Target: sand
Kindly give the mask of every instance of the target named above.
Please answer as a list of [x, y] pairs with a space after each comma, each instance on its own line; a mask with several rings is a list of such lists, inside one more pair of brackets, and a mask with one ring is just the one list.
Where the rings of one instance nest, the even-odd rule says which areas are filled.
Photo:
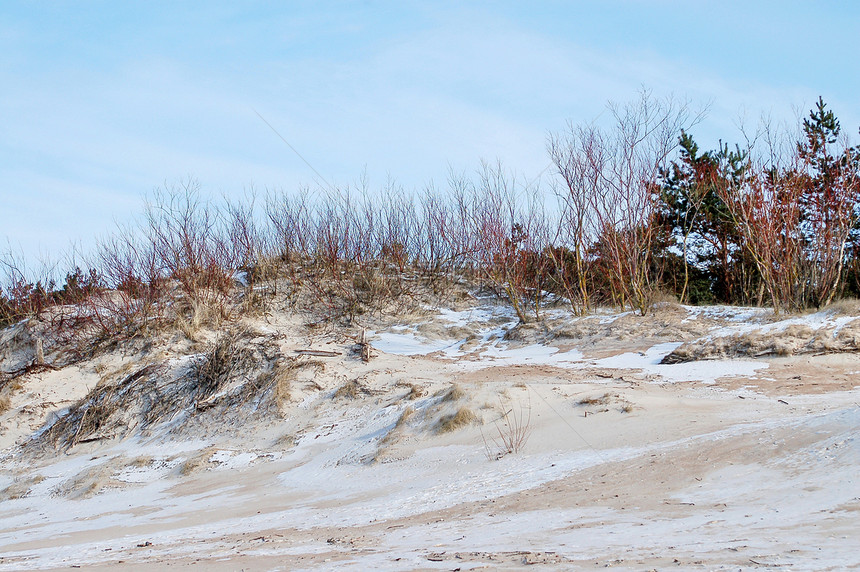
[[[146, 391], [133, 392], [90, 439], [47, 438], [49, 426], [106, 387], [117, 387], [146, 364], [161, 364], [148, 383], [165, 391], [191, 391], [188, 381], [218, 335], [204, 333], [196, 344], [165, 337], [146, 352], [111, 350], [92, 359], [22, 377], [2, 420], [0, 499], [0, 570], [57, 569], [353, 570], [584, 569], [611, 567], [622, 570], [775, 568], [841, 570], [860, 566], [860, 440], [860, 358], [853, 352], [748, 356], [740, 352], [675, 364], [659, 363], [679, 347], [705, 347], [711, 339], [760, 335], [774, 339], [777, 320], [759, 309], [665, 307], [649, 317], [606, 311], [587, 318], [573, 318], [562, 308], [548, 311], [544, 323], [521, 328], [509, 308], [488, 298], [463, 308], [430, 308], [404, 321], [391, 316], [364, 324], [374, 357], [365, 363], [356, 351], [357, 329], [308, 330], [298, 316], [277, 313], [244, 323], [239, 343], [253, 355], [204, 401], [188, 394], [169, 402], [177, 409], [152, 417]], [[793, 317], [809, 336], [837, 332], [845, 316]], [[5, 356], [25, 355], [31, 338], [6, 336]], [[513, 449], [509, 445], [516, 429], [526, 434]], [[465, 410], [462, 424], [445, 425]], [[299, 356], [307, 348], [326, 355]]]

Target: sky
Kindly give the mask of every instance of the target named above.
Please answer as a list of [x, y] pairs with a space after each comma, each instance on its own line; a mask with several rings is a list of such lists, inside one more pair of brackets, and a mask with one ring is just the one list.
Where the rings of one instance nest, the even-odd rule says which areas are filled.
[[[148, 192], [195, 179], [205, 197], [240, 197], [258, 191], [354, 185], [363, 175], [373, 189], [394, 181], [408, 191], [419, 192], [429, 184], [443, 187], [450, 172], [476, 172], [482, 160], [498, 161], [523, 181], [552, 177], [546, 144], [549, 134], [603, 117], [608, 101], [627, 102], [644, 88], [659, 97], [672, 95], [708, 112], [692, 132], [703, 148], [741, 139], [737, 126], [754, 124], [762, 115], [794, 123], [822, 95], [856, 141], [860, 115], [856, 39], [860, 33], [860, 3], [849, 1], [676, 2], [635, 0], [500, 2], [339, 2], [27, 1], [3, 0], [0, 13], [0, 250], [11, 248], [30, 258], [51, 258], [75, 243], [86, 251], [95, 239], [138, 217]], [[294, 153], [267, 123], [301, 155]]]

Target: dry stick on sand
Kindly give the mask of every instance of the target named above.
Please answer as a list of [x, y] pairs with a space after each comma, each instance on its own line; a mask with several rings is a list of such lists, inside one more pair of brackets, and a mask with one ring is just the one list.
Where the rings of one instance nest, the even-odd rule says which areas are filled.
[[300, 355], [307, 355], [319, 357], [334, 357], [342, 354], [336, 351], [322, 350], [315, 350], [309, 349], [307, 350], [295, 350], [296, 353]]
[[366, 329], [362, 329], [360, 336], [359, 343], [360, 356], [363, 362], [369, 362], [372, 357], [370, 345], [367, 341], [366, 336]]
[[45, 365], [44, 348], [43, 341], [41, 338], [37, 338], [35, 348], [35, 357], [34, 361], [35, 365]]

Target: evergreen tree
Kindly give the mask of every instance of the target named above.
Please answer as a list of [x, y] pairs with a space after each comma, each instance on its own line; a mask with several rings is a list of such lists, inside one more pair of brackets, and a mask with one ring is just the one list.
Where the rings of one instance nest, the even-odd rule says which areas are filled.
[[741, 237], [727, 208], [717, 192], [719, 186], [732, 184], [741, 178], [746, 165], [746, 155], [737, 148], [733, 150], [726, 144], [721, 144], [718, 150], [701, 153], [692, 136], [682, 131], [679, 141], [681, 157], [662, 173], [660, 223], [663, 230], [664, 245], [679, 251], [684, 278], [680, 288], [675, 288], [683, 302], [688, 299], [696, 304], [715, 301], [730, 302], [746, 302], [745, 295], [755, 274], [742, 248]]
[[797, 143], [797, 152], [800, 163], [792, 175], [803, 190], [800, 197], [801, 215], [800, 234], [798, 238], [803, 246], [805, 267], [804, 282], [799, 285], [807, 305], [820, 306], [829, 303], [842, 285], [843, 269], [848, 257], [849, 242], [856, 231], [860, 193], [858, 186], [856, 148], [848, 148], [840, 143], [840, 123], [821, 97], [803, 122], [803, 139]]

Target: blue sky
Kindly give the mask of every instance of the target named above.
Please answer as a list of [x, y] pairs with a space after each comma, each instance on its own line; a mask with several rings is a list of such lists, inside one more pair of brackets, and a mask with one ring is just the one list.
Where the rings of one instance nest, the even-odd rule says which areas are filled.
[[709, 105], [708, 117], [693, 130], [703, 146], [738, 138], [739, 118], [754, 124], [762, 114], [792, 121], [822, 95], [856, 140], [860, 115], [856, 39], [860, 33], [860, 2], [701, 2], [650, 1], [536, 2], [18, 2], [6, 0], [0, 8], [0, 239], [30, 256], [62, 250], [73, 240], [84, 244], [138, 214], [146, 192], [192, 177], [199, 181], [205, 194], [238, 196], [249, 189], [292, 189], [315, 184], [315, 175], [255, 114], [263, 115], [332, 185], [354, 184], [365, 171], [372, 187], [381, 187], [390, 176], [410, 191], [431, 182], [443, 185], [449, 170], [472, 172], [482, 159], [498, 160], [529, 181], [547, 168], [546, 134], [600, 116], [608, 100], [627, 101], [641, 88], [689, 99], [694, 107]]

